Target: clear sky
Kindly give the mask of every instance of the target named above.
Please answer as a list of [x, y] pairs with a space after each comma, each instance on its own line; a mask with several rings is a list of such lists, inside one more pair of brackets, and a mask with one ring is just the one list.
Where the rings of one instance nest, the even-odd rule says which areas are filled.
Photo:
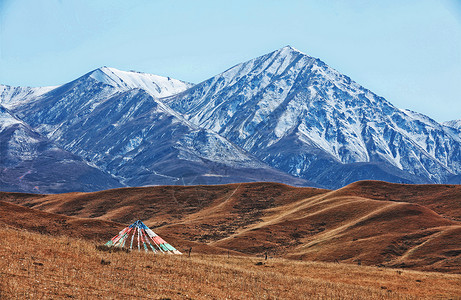
[[100, 66], [109, 66], [124, 70], [134, 70], [172, 77], [196, 83], [215, 75], [236, 64], [285, 46], [290, 45], [312, 56], [320, 58], [329, 65], [398, 106], [423, 113], [439, 121], [461, 118], [461, 0], [332, 0], [304, 1], [274, 0], [195, 1], [117, 0], [0, 0], [0, 84], [31, 86], [58, 85], [72, 80]]

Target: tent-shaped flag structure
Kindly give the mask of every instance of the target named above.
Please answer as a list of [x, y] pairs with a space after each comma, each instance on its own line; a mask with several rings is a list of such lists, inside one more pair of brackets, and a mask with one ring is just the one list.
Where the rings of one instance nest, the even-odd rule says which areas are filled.
[[141, 250], [141, 244], [145, 251], [148, 252], [149, 248], [155, 253], [182, 254], [181, 252], [177, 250], [150, 229], [141, 221], [137, 220], [136, 222], [125, 228], [105, 244], [106, 246], [111, 247], [125, 247], [128, 240], [130, 250], [132, 248], [136, 238], [137, 246], [138, 250]]

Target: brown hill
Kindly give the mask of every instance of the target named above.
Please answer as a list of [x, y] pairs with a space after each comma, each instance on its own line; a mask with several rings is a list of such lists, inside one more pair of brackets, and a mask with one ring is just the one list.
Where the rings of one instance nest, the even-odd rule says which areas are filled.
[[234, 250], [244, 253], [261, 255], [267, 252], [272, 255], [308, 260], [334, 261], [452, 272], [461, 272], [461, 223], [459, 219], [459, 205], [461, 198], [460, 186], [414, 185], [399, 185], [382, 182], [358, 182], [336, 191], [308, 188], [296, 188], [281, 184], [267, 183], [251, 183], [210, 186], [168, 186], [118, 189], [91, 193], [76, 193], [53, 195], [41, 195], [6, 193], [0, 194], [0, 200], [8, 201], [46, 211], [65, 215], [127, 223], [139, 218], [161, 235], [166, 234], [184, 241], [204, 243], [209, 246]]
[[400, 184], [391, 183], [379, 181], [360, 181], [351, 184], [343, 188], [336, 191], [336, 195], [342, 195], [359, 196], [370, 199], [390, 201], [415, 203], [423, 205], [443, 216], [457, 221], [461, 221], [461, 185], [446, 185], [428, 184], [422, 185]]

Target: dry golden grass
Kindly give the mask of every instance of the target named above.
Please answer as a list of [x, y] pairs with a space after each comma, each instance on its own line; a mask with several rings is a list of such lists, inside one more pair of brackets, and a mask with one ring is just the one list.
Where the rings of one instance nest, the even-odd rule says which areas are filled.
[[[180, 256], [147, 254], [143, 252], [121, 253], [111, 253], [96, 251], [94, 243], [65, 237], [55, 237], [3, 227], [0, 231], [0, 299], [64, 299], [68, 298], [85, 299], [228, 299], [461, 299], [461, 275], [423, 272], [329, 263], [297, 261], [281, 259], [269, 259], [216, 255], [204, 255]], [[102, 260], [111, 262], [103, 265]]]
[[60, 234], [94, 240], [102, 238], [108, 239], [125, 226], [139, 219], [173, 245], [180, 245], [184, 248], [194, 247], [195, 253], [214, 254], [224, 254], [229, 250], [255, 256], [268, 252], [273, 256], [309, 261], [339, 262], [352, 264], [359, 260], [364, 265], [461, 274], [461, 185], [403, 185], [372, 181], [355, 183], [335, 191], [310, 188], [297, 188], [275, 183], [244, 183], [213, 186], [164, 186], [116, 189], [91, 193], [75, 193], [48, 195], [38, 195], [0, 192], [0, 221], [13, 227], [41, 233]]

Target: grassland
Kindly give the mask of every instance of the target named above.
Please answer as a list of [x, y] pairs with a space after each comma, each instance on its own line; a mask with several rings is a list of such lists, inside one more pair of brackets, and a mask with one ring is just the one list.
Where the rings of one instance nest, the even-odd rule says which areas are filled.
[[192, 254], [191, 256], [155, 255], [135, 251], [131, 253], [120, 252], [116, 253], [103, 252], [96, 250], [94, 242], [74, 238], [67, 236], [51, 236], [5, 227], [0, 228], [0, 299], [165, 299], [383, 299], [461, 299], [461, 275], [414, 271], [332, 263], [300, 261], [272, 258], [266, 259], [255, 257]]
[[251, 256], [262, 255], [267, 252], [274, 257], [308, 261], [338, 262], [346, 264], [354, 264], [360, 260], [363, 265], [461, 274], [461, 185], [406, 185], [364, 180], [333, 191], [306, 187], [302, 188], [273, 183], [247, 183], [210, 186], [162, 186], [118, 189], [89, 193], [74, 193], [45, 195], [12, 193], [0, 193], [0, 221], [13, 227], [43, 233], [76, 237], [93, 240], [110, 238], [125, 226], [139, 219], [173, 245], [180, 245], [180, 251], [193, 246], [196, 253], [211, 254], [221, 254], [233, 251]]

